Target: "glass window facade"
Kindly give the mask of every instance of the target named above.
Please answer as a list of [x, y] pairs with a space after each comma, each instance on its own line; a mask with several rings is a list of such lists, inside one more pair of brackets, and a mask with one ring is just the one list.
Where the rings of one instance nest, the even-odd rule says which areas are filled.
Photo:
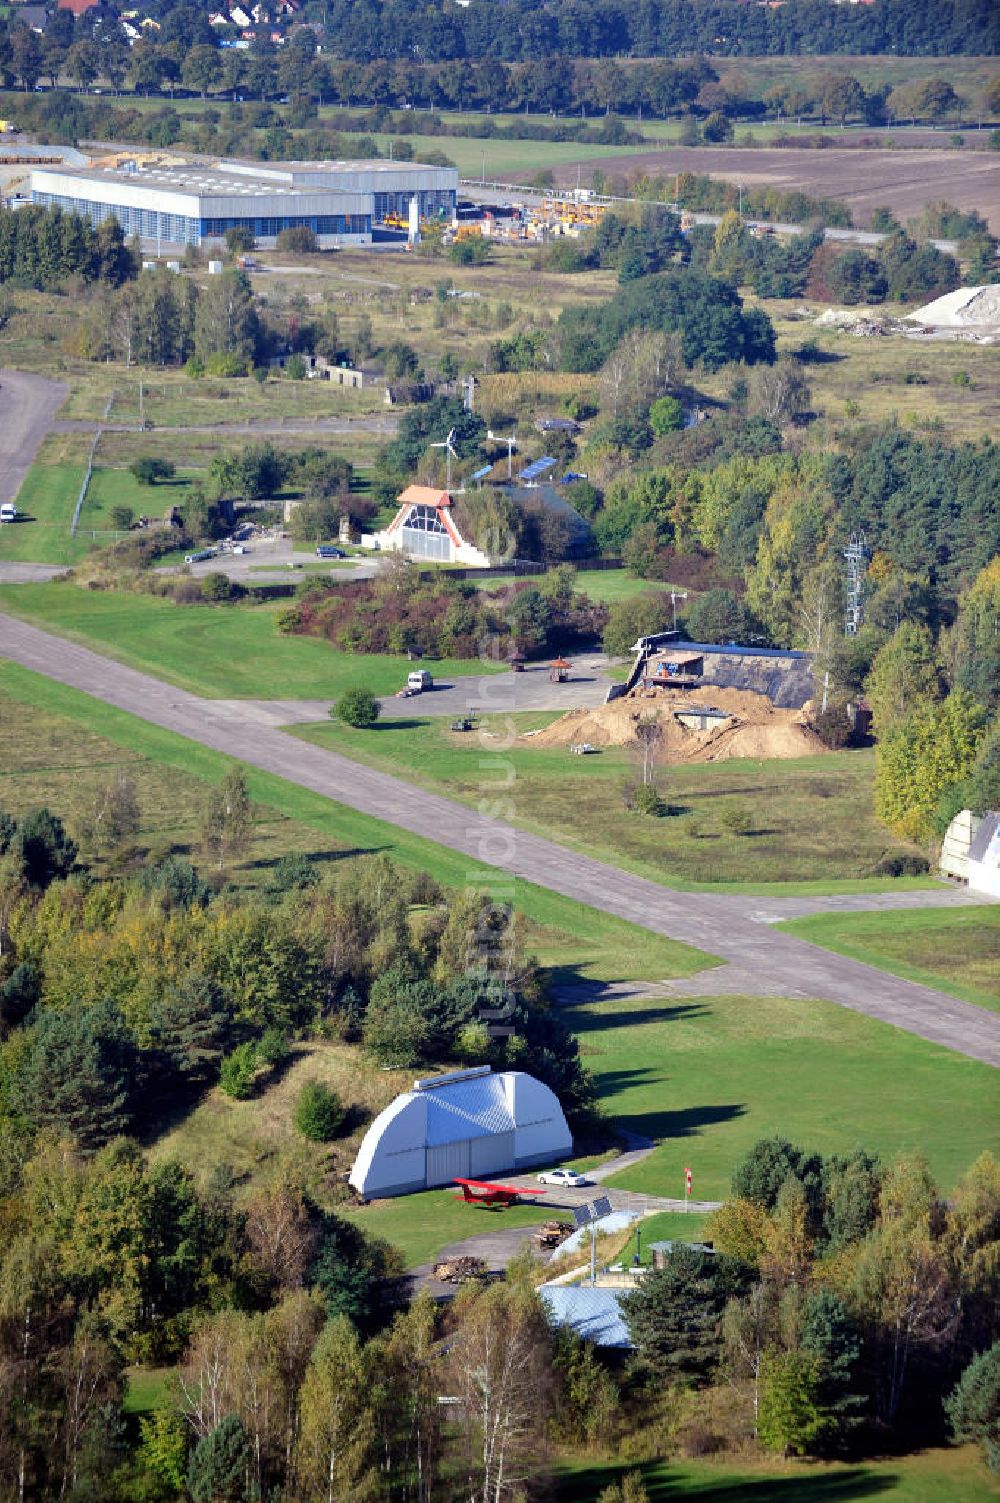
[[423, 505], [414, 505], [401, 526], [403, 549], [412, 555], [437, 561], [450, 561], [452, 541], [435, 508]]
[[112, 205], [91, 200], [41, 192], [33, 192], [31, 200], [44, 206], [58, 206], [68, 213], [75, 213], [96, 227], [109, 218], [117, 219], [126, 237], [137, 235], [146, 240], [159, 240], [180, 244], [196, 244], [200, 242], [199, 221], [187, 216], [123, 205]]
[[70, 213], [76, 213], [96, 227], [109, 217], [117, 219], [127, 237], [137, 235], [148, 241], [158, 240], [179, 244], [199, 244], [204, 239], [222, 239], [229, 228], [237, 226], [249, 228], [257, 239], [275, 238], [282, 229], [305, 225], [321, 236], [349, 236], [371, 234], [371, 216], [362, 214], [304, 215], [289, 215], [278, 217], [256, 217], [194, 218], [165, 211], [102, 203], [86, 199], [35, 191], [31, 201], [46, 206], [57, 206]]
[[[450, 190], [425, 190], [417, 192], [421, 217], [427, 219], [453, 216], [457, 203], [457, 193]], [[409, 206], [413, 194], [408, 192], [374, 192], [374, 220], [381, 223], [390, 214], [408, 218]]]

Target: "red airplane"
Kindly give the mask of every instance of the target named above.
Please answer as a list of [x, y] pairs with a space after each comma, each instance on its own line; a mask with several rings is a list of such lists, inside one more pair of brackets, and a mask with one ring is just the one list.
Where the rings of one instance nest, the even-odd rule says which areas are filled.
[[462, 1188], [463, 1197], [466, 1202], [502, 1207], [515, 1204], [519, 1197], [544, 1195], [547, 1191], [534, 1187], [516, 1187], [495, 1184], [467, 1179], [457, 1178], [453, 1182]]

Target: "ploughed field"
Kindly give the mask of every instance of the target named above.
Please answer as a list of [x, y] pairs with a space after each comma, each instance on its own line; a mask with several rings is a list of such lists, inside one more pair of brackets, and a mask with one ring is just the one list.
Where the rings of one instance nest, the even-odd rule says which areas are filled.
[[[630, 152], [614, 158], [606, 156], [581, 161], [584, 180], [597, 168], [611, 178], [635, 172], [661, 177], [682, 172], [704, 173], [752, 187], [772, 187], [785, 191], [798, 190], [815, 197], [837, 197], [848, 205], [855, 225], [867, 227], [873, 209], [886, 204], [902, 220], [919, 215], [927, 202], [943, 199], [963, 210], [977, 209], [989, 222], [994, 233], [1000, 232], [1000, 164], [995, 153], [969, 149], [905, 150], [850, 147], [822, 149], [765, 147], [757, 148], [677, 147], [649, 152]], [[577, 185], [577, 164], [554, 168], [557, 184], [568, 189]], [[890, 131], [851, 131], [844, 133], [849, 138], [892, 136]], [[965, 139], [971, 143], [977, 133], [968, 132]]]

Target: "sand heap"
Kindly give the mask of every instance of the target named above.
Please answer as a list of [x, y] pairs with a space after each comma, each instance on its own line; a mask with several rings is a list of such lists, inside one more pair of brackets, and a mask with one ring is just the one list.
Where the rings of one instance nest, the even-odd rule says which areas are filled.
[[960, 329], [974, 327], [997, 328], [1000, 324], [1000, 283], [982, 286], [958, 288], [905, 316], [909, 319], [931, 327]]
[[[662, 731], [661, 749], [666, 761], [673, 763], [715, 762], [732, 758], [789, 759], [825, 752], [827, 748], [807, 723], [805, 711], [776, 709], [767, 697], [752, 692], [716, 687], [703, 691], [657, 690], [653, 699], [638, 692], [597, 708], [572, 711], [530, 738], [532, 745], [555, 746], [588, 743], [596, 747], [625, 746], [634, 742], [637, 722], [655, 718]], [[689, 728], [677, 721], [674, 711], [706, 706], [726, 712], [727, 718], [706, 732]]]

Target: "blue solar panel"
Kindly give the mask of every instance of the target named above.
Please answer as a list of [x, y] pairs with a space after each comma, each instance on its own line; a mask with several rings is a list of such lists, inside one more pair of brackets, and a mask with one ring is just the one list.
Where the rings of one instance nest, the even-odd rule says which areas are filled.
[[476, 471], [470, 478], [473, 481], [481, 480], [491, 473], [492, 469], [492, 465], [485, 465]]
[[529, 465], [521, 472], [520, 479], [526, 482], [536, 479], [547, 470], [553, 467], [558, 462], [554, 457], [543, 456]]

